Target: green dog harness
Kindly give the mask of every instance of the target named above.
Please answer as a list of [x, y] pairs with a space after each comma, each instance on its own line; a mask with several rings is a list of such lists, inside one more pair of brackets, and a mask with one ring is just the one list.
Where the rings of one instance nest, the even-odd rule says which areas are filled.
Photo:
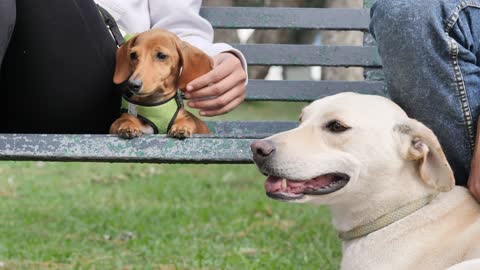
[[180, 110], [183, 106], [183, 100], [180, 91], [177, 90], [177, 94], [170, 99], [161, 104], [157, 105], [149, 106], [137, 104], [130, 100], [124, 95], [122, 99], [121, 113], [127, 113], [139, 119], [153, 128], [155, 134], [167, 134], [170, 130], [176, 119]]

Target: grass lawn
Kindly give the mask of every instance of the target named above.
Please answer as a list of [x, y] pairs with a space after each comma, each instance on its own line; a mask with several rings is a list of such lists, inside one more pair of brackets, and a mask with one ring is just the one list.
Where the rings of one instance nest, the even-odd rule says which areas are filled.
[[[253, 165], [164, 165], [142, 164], [56, 163], [28, 162], [1, 162], [0, 167], [0, 269], [224, 269], [338, 269], [340, 256], [340, 244], [330, 223], [330, 217], [326, 208], [313, 206], [282, 203], [271, 200], [264, 195], [263, 184], [265, 177], [260, 174]], [[236, 119], [259, 119], [258, 114], [267, 119], [296, 119], [301, 105], [270, 104], [255, 103], [246, 105], [228, 117]]]

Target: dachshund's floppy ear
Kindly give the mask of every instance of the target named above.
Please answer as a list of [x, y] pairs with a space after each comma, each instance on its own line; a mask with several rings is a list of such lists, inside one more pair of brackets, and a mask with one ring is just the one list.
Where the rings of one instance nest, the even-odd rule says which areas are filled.
[[185, 90], [188, 83], [201, 76], [207, 73], [213, 69], [213, 59], [206, 54], [206, 53], [184, 41], [177, 40], [177, 49], [181, 58], [182, 68], [181, 74], [178, 79], [177, 84], [178, 89]]
[[429, 186], [439, 191], [443, 192], [451, 190], [455, 184], [454, 175], [437, 138], [431, 130], [421, 123], [413, 119], [409, 119], [406, 123], [396, 126], [395, 130], [400, 139], [400, 150], [404, 158], [408, 160], [415, 161], [417, 164], [417, 170], [421, 179]]
[[133, 46], [138, 36], [138, 34], [130, 39], [119, 48], [117, 49], [116, 56], [116, 63], [114, 76], [112, 81], [116, 84], [120, 84], [125, 81], [129, 78], [133, 71], [132, 70], [129, 53], [129, 49]]

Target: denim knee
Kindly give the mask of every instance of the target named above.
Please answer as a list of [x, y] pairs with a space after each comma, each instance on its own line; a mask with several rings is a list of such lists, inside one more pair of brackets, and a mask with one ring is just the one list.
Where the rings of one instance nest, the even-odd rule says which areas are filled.
[[422, 31], [412, 31], [412, 30], [427, 26], [434, 24], [441, 23], [443, 1], [439, 0], [379, 0], [372, 6], [371, 13], [371, 19], [370, 31], [376, 38], [379, 36], [388, 36], [389, 33], [396, 32], [396, 36], [403, 36], [403, 38], [409, 38], [413, 34], [416, 39], [421, 32]]

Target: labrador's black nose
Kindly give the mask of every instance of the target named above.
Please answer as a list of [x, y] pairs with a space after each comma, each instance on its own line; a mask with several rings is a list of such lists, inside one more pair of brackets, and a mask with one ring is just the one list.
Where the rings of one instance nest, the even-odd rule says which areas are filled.
[[255, 162], [260, 162], [272, 156], [275, 151], [275, 146], [273, 142], [269, 140], [260, 140], [253, 142], [251, 145], [251, 150], [253, 154], [253, 158]]
[[132, 79], [128, 81], [128, 87], [132, 92], [137, 93], [141, 91], [142, 87], [143, 84], [141, 80], [137, 79]]

